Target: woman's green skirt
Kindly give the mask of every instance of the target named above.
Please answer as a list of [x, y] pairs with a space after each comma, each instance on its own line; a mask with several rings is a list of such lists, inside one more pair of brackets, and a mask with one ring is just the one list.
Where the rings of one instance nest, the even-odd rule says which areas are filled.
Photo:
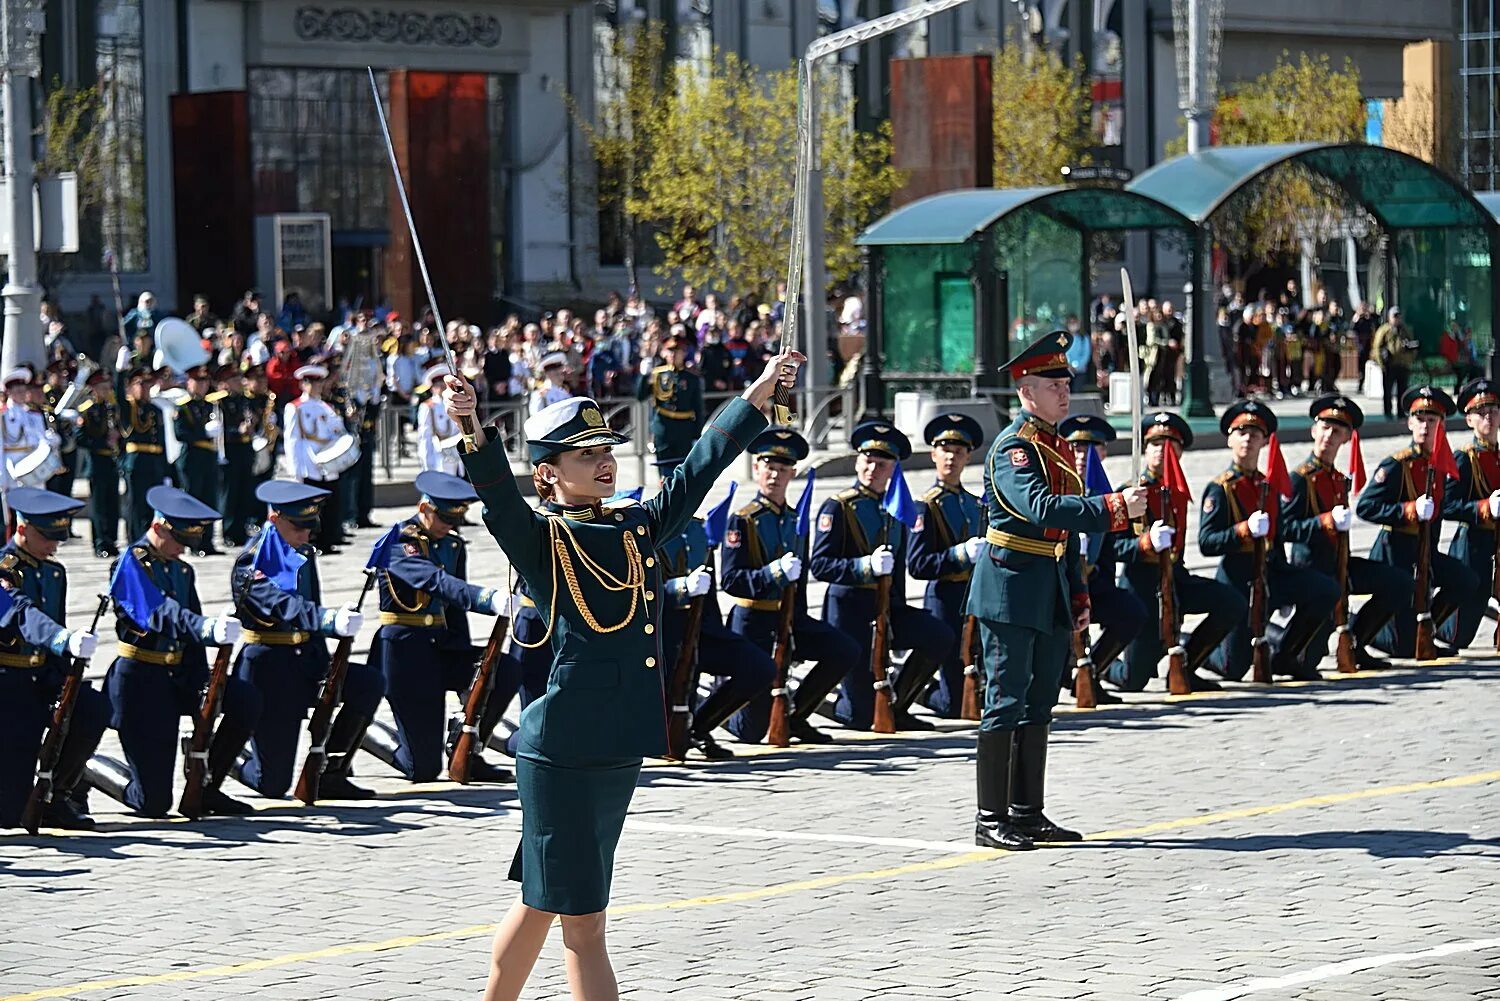
[[603, 911], [608, 904], [616, 847], [642, 764], [640, 757], [558, 763], [524, 755], [516, 757], [516, 776], [523, 817], [521, 838], [508, 878], [522, 884], [522, 901], [532, 908], [557, 914], [580, 915]]

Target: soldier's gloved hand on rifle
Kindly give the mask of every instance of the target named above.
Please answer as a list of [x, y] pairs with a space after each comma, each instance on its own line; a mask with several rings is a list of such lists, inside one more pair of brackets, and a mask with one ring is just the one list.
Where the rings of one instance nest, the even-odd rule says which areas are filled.
[[1154, 552], [1162, 552], [1170, 548], [1173, 544], [1175, 536], [1175, 528], [1157, 520], [1149, 529], [1149, 542]]
[[985, 539], [978, 537], [971, 537], [962, 544], [966, 561], [971, 565], [976, 563], [983, 550], [985, 543]]
[[232, 605], [212, 620], [212, 644], [219, 646], [232, 646], [240, 637], [242, 628], [240, 620], [234, 616]]
[[888, 545], [882, 545], [869, 555], [860, 559], [870, 574], [877, 577], [890, 575], [894, 571], [895, 561], [894, 553]]
[[785, 553], [776, 562], [777, 571], [789, 581], [796, 581], [800, 579], [803, 568], [801, 558], [794, 553]]
[[86, 659], [91, 658], [97, 648], [98, 639], [94, 633], [83, 631], [74, 631], [69, 634], [67, 641], [67, 649], [70, 655], [75, 658]]
[[496, 589], [489, 597], [487, 607], [489, 613], [497, 616], [505, 614], [508, 606], [508, 595]]
[[688, 597], [699, 597], [707, 594], [711, 586], [712, 578], [705, 568], [701, 566], [687, 573], [684, 579], [684, 590]]
[[1424, 494], [1414, 501], [1414, 511], [1418, 520], [1422, 522], [1430, 521], [1433, 517], [1435, 513], [1435, 504], [1432, 497]]
[[1147, 509], [1148, 489], [1138, 486], [1130, 486], [1119, 492], [1125, 503], [1128, 517], [1133, 519], [1141, 516]]
[[1264, 511], [1254, 511], [1246, 519], [1247, 527], [1252, 537], [1258, 539], [1265, 538], [1270, 532], [1270, 521], [1269, 514]]
[[345, 605], [339, 609], [335, 616], [334, 623], [334, 631], [341, 637], [351, 637], [357, 635], [363, 623], [363, 614], [351, 605]]
[[640, 363], [639, 370], [642, 375], [650, 375], [655, 367], [655, 359], [649, 358], [644, 358]]
[[1330, 512], [1332, 522], [1336, 531], [1343, 532], [1349, 531], [1353, 520], [1352, 511], [1345, 505], [1335, 505]]

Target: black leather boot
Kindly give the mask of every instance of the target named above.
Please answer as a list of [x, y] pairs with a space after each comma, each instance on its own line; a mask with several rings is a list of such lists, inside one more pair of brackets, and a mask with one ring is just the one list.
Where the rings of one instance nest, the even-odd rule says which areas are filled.
[[980, 730], [978, 736], [976, 767], [976, 787], [978, 810], [976, 818], [975, 843], [980, 846], [1004, 850], [1030, 850], [1035, 847], [1031, 839], [1015, 830], [1009, 821], [1008, 812], [1012, 758], [1012, 735], [1010, 731], [994, 731]]
[[904, 731], [910, 730], [927, 731], [935, 729], [935, 725], [925, 719], [917, 717], [911, 712], [911, 708], [919, 696], [931, 685], [940, 666], [940, 659], [912, 650], [895, 680], [893, 694], [893, 708], [895, 713], [897, 729]]
[[238, 765], [240, 756], [250, 735], [249, 731], [235, 723], [222, 719], [210, 745], [202, 800], [204, 815], [243, 816], [255, 812], [253, 807], [224, 793], [221, 788], [222, 783], [231, 770]]
[[1125, 700], [1102, 687], [1102, 681], [1107, 670], [1124, 651], [1126, 644], [1120, 640], [1118, 634], [1121, 630], [1106, 630], [1092, 649], [1089, 656], [1096, 702], [1099, 706], [1121, 704]]
[[331, 727], [327, 741], [327, 756], [323, 773], [319, 782], [319, 797], [323, 799], [342, 800], [360, 800], [372, 798], [377, 794], [372, 790], [356, 785], [351, 781], [353, 756], [359, 748], [371, 722], [370, 718], [350, 711], [345, 707], [340, 709]]
[[1014, 829], [1035, 841], [1052, 842], [1075, 842], [1083, 840], [1081, 834], [1058, 826], [1045, 816], [1043, 809], [1047, 749], [1050, 727], [1046, 725], [1022, 725], [1014, 734], [1014, 779], [1010, 789], [1009, 818]]
[[843, 678], [848, 665], [835, 661], [819, 661], [797, 686], [793, 695], [792, 720], [807, 721], [817, 711], [824, 707], [829, 696]]
[[[499, 713], [491, 713], [493, 698], [480, 720], [476, 742], [471, 744], [468, 781], [472, 783], [506, 783], [514, 780], [514, 774], [508, 769], [488, 762], [480, 755], [489, 737], [493, 737], [493, 728], [499, 717]], [[447, 741], [445, 745], [446, 761], [451, 761], [456, 744], [463, 725], [463, 719], [460, 715], [449, 718]]]

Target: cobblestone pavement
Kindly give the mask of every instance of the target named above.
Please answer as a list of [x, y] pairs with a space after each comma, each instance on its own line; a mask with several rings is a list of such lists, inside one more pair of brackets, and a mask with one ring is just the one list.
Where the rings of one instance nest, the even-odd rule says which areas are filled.
[[[1054, 734], [1048, 813], [1089, 833], [1085, 844], [1011, 855], [972, 848], [973, 732], [964, 726], [895, 737], [845, 735], [827, 748], [745, 749], [735, 763], [647, 766], [620, 852], [610, 936], [626, 997], [639, 1000], [1025, 998], [1500, 999], [1499, 800], [1500, 658], [1476, 650], [1465, 660], [1171, 701], [1153, 691], [1116, 710], [1061, 713]], [[485, 971], [488, 935], [515, 892], [504, 878], [519, 825], [512, 787], [410, 786], [362, 758], [361, 775], [386, 795], [374, 801], [303, 809], [258, 800], [254, 817], [198, 823], [142, 821], [102, 811], [102, 830], [90, 835], [29, 837], [0, 833], [0, 999], [380, 999], [477, 996]], [[566, 998], [557, 936], [551, 940], [526, 997]], [[354, 549], [324, 562], [328, 590], [340, 600], [358, 585]], [[493, 544], [475, 541], [476, 577], [504, 579]], [[85, 603], [103, 568], [78, 560], [72, 601]], [[206, 598], [222, 593], [222, 558], [199, 571]], [[1195, 456], [1187, 474], [1199, 488], [1219, 463]], [[1372, 461], [1391, 443], [1366, 442]]]

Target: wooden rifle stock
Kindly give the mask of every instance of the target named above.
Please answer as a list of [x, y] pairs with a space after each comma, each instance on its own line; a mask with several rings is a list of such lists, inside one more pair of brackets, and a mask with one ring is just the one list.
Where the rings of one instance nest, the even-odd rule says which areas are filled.
[[504, 647], [504, 641], [510, 626], [510, 617], [498, 614], [487, 644], [466, 697], [459, 728], [448, 763], [449, 778], [460, 784], [467, 784], [470, 779], [470, 766], [479, 736], [479, 724], [483, 717], [494, 686], [495, 669]]
[[[1186, 653], [1180, 641], [1175, 582], [1176, 536], [1172, 545], [1158, 555], [1160, 616], [1159, 622], [1160, 642], [1167, 652], [1168, 662], [1167, 684], [1169, 695], [1189, 695], [1192, 689], [1186, 666]], [[1160, 492], [1163, 523], [1176, 530], [1175, 509], [1170, 489], [1163, 484]]]
[[879, 578], [876, 589], [877, 597], [876, 615], [872, 626], [871, 661], [870, 666], [873, 679], [874, 699], [873, 732], [887, 734], [896, 732], [890, 671], [889, 624], [891, 577], [887, 575]]
[[[308, 728], [310, 746], [294, 791], [295, 798], [306, 805], [312, 805], [319, 797], [321, 778], [327, 764], [327, 741], [332, 728], [333, 716], [340, 702], [352, 647], [353, 637], [341, 637], [336, 647], [322, 685], [319, 699], [309, 719]], [[367, 567], [365, 583], [355, 607], [361, 608], [375, 578], [375, 572]]]
[[788, 687], [789, 677], [791, 632], [797, 604], [798, 583], [794, 581], [788, 583], [783, 590], [778, 611], [778, 626], [772, 655], [776, 670], [774, 683], [771, 692], [772, 700], [767, 739], [769, 745], [781, 748], [790, 747], [790, 732], [791, 701]]
[[705, 603], [708, 594], [690, 598], [678, 656], [668, 688], [669, 706], [667, 733], [667, 758], [671, 760], [685, 760], [688, 748], [695, 672]]
[[[84, 658], [72, 658], [59, 695], [54, 705], [47, 731], [39, 750], [36, 781], [25, 805], [21, 818], [21, 826], [33, 836], [38, 833], [42, 811], [53, 800], [54, 784], [54, 772], [70, 727], [72, 716], [88, 661]], [[97, 635], [98, 623], [110, 600], [108, 594], [99, 596], [99, 603], [89, 632]]]
[[[1266, 636], [1269, 615], [1266, 580], [1269, 535], [1255, 540], [1250, 615], [1252, 635], [1252, 680], [1259, 684], [1272, 684], [1270, 652]], [[1263, 479], [1260, 485], [1260, 502], [1259, 511], [1266, 512], [1269, 493], [1269, 482]]]
[[[1418, 549], [1415, 571], [1415, 590], [1414, 601], [1416, 616], [1416, 637], [1415, 654], [1418, 661], [1428, 661], [1436, 659], [1434, 639], [1434, 625], [1431, 614], [1430, 573], [1431, 537], [1431, 520], [1418, 522], [1417, 533]], [[1434, 471], [1429, 458], [1424, 494], [1431, 498], [1434, 487]], [[1433, 519], [1439, 516], [1435, 509]]]
[[979, 641], [977, 616], [965, 615], [961, 637], [961, 661], [964, 671], [964, 678], [961, 708], [961, 719], [978, 722], [982, 717], [982, 709], [980, 660], [977, 647]]
[[192, 731], [188, 741], [184, 762], [185, 784], [178, 806], [179, 813], [193, 820], [204, 816], [203, 799], [208, 777], [208, 753], [228, 678], [232, 647], [226, 645], [219, 648], [202, 697], [199, 709], [192, 717]]
[[[1352, 633], [1350, 629], [1348, 568], [1349, 550], [1349, 538], [1347, 530], [1338, 533], [1336, 556], [1336, 577], [1339, 590], [1339, 599], [1335, 607], [1335, 623], [1337, 640], [1336, 651], [1337, 669], [1339, 673], [1354, 673], [1358, 670]], [[1346, 505], [1348, 484], [1340, 473], [1339, 505]]]

